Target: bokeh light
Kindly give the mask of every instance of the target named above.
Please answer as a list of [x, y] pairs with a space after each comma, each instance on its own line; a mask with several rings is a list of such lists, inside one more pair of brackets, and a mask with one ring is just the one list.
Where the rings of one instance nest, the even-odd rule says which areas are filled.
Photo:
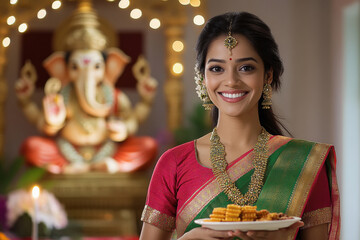
[[172, 68], [173, 72], [176, 74], [181, 74], [183, 71], [183, 65], [180, 63], [175, 63]]
[[190, 0], [179, 0], [179, 3], [183, 5], [187, 5], [190, 4]]
[[150, 27], [154, 29], [158, 29], [161, 25], [161, 23], [159, 19], [155, 18], [151, 19], [151, 20], [149, 24]]
[[57, 0], [53, 2], [52, 5], [52, 9], [54, 9], [55, 10], [60, 8], [62, 3], [60, 2], [62, 1]]
[[205, 22], [205, 20], [203, 16], [201, 15], [196, 15], [193, 19], [194, 24], [199, 25], [199, 26], [204, 24]]
[[38, 11], [37, 16], [38, 19], [42, 19], [45, 18], [45, 17], [47, 13], [45, 9], [42, 9]]
[[5, 48], [9, 46], [11, 42], [10, 38], [9, 37], [5, 37], [2, 42], [2, 44]]
[[26, 23], [23, 23], [19, 25], [18, 30], [18, 31], [22, 33], [26, 31], [28, 27]]
[[180, 52], [184, 49], [184, 45], [182, 41], [177, 40], [173, 42], [172, 47], [175, 52]]
[[193, 7], [199, 7], [201, 4], [200, 0], [190, 0], [190, 5]]
[[7, 24], [10, 25], [14, 24], [16, 21], [16, 20], [15, 16], [9, 16], [7, 19]]
[[126, 9], [128, 6], [129, 8], [130, 2], [129, 0], [120, 0], [119, 5], [118, 3], [119, 8], [124, 9]]
[[130, 13], [130, 17], [134, 19], [138, 19], [142, 16], [142, 12], [141, 10], [136, 8], [137, 9], [133, 9]]

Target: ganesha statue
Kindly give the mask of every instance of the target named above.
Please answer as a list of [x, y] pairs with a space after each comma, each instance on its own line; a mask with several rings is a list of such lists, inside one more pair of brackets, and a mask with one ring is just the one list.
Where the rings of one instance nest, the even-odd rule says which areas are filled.
[[47, 136], [33, 136], [26, 139], [21, 148], [21, 152], [28, 163], [45, 168], [52, 173], [80, 173], [92, 171], [121, 172], [133, 172], [148, 167], [155, 158], [157, 153], [157, 143], [153, 138], [146, 136], [135, 136], [140, 123], [145, 120], [151, 111], [151, 107], [157, 88], [157, 82], [150, 74], [150, 69], [147, 62], [143, 57], [139, 57], [132, 70], [137, 81], [137, 89], [140, 99], [134, 107], [125, 93], [115, 87], [115, 83], [131, 59], [118, 48], [110, 47], [104, 33], [100, 30], [98, 17], [89, 5], [79, 7], [73, 16], [65, 36], [61, 39], [62, 49], [55, 52], [44, 61], [44, 66], [50, 76], [45, 85], [41, 108], [32, 100], [37, 72], [29, 61], [22, 69], [20, 77], [15, 86], [18, 99], [23, 112], [29, 121], [36, 125], [39, 130]]

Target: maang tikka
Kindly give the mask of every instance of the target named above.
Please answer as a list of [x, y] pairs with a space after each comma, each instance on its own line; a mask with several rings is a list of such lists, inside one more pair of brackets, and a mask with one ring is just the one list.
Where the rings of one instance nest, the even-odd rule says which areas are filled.
[[238, 43], [236, 39], [231, 35], [232, 25], [232, 20], [230, 20], [230, 23], [228, 32], [228, 36], [225, 38], [224, 43], [225, 47], [229, 49], [230, 56], [231, 54], [232, 56], [232, 50], [237, 44]]

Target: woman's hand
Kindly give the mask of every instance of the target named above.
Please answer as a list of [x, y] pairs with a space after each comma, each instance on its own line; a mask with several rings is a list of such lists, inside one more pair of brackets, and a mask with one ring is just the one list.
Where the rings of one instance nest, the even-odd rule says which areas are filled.
[[303, 222], [299, 221], [286, 228], [284, 228], [274, 231], [254, 231], [242, 232], [238, 230], [234, 231], [231, 236], [235, 236], [239, 237], [243, 240], [263, 240], [267, 239], [271, 240], [275, 239], [280, 240], [284, 239], [285, 240], [298, 228], [303, 226], [304, 224]]
[[180, 238], [177, 240], [220, 240], [218, 239], [225, 240], [231, 240], [233, 236], [237, 236], [231, 231], [222, 231], [212, 230], [207, 228], [201, 227], [197, 227], [199, 228], [195, 228], [190, 231], [186, 233]]

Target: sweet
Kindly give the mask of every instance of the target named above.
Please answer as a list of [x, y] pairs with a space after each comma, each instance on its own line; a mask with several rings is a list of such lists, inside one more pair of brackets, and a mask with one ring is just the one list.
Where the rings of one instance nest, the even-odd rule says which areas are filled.
[[257, 210], [257, 206], [251, 206], [247, 205], [245, 206], [241, 206], [234, 204], [228, 204], [226, 208], [220, 207], [213, 209], [212, 214], [209, 215], [210, 219], [205, 220], [211, 222], [228, 222], [251, 221], [267, 221], [278, 220], [289, 219], [289, 217], [282, 213], [272, 213], [265, 209]]

